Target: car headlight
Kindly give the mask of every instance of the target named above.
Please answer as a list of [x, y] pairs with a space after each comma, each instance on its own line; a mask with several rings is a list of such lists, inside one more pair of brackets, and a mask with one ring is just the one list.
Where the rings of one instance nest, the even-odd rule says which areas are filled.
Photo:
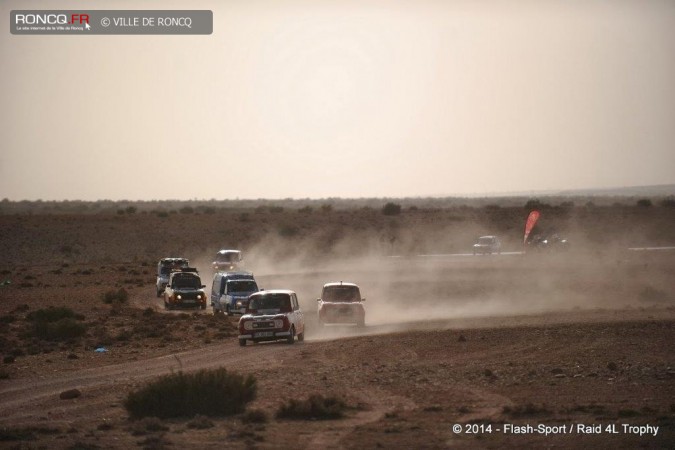
[[175, 297], [179, 300], [181, 300], [182, 299], [181, 295], [178, 295]]
[[198, 300], [202, 298], [200, 294], [198, 294], [197, 297]]
[[241, 301], [237, 301], [236, 304], [237, 307], [242, 307], [242, 303]]
[[253, 325], [252, 321], [248, 321], [244, 322], [244, 329], [247, 330], [251, 330], [253, 329]]
[[275, 328], [282, 328], [283, 324], [283, 320], [279, 319], [275, 319], [277, 320], [274, 320], [274, 324]]

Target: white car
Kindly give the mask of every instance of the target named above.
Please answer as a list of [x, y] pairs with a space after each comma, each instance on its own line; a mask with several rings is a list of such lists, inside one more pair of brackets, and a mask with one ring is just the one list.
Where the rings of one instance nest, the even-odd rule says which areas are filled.
[[246, 312], [239, 320], [239, 342], [240, 346], [246, 346], [248, 340], [255, 342], [282, 340], [286, 340], [289, 344], [293, 344], [296, 336], [298, 341], [304, 341], [305, 325], [304, 317], [299, 305], [296, 293], [290, 290], [271, 290], [267, 291], [260, 291], [250, 295]]
[[496, 236], [481, 236], [473, 246], [473, 255], [482, 254], [486, 254], [501, 253], [501, 243]]
[[224, 250], [220, 250], [216, 255], [215, 259], [212, 263], [213, 269], [217, 271], [232, 271], [237, 269], [239, 265], [243, 258], [240, 250], [230, 250], [226, 249]]
[[362, 303], [366, 299], [361, 297], [359, 288], [356, 284], [340, 282], [326, 283], [322, 290], [321, 298], [317, 299], [318, 305], [318, 318], [321, 325], [329, 323], [354, 323], [360, 327], [365, 326], [365, 310]]

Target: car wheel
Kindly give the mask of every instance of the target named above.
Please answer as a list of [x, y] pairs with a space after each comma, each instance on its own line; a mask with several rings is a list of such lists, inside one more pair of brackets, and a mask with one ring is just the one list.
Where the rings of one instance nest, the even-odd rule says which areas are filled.
[[246, 339], [239, 339], [239, 345], [243, 347], [246, 346], [247, 342]]
[[156, 293], [157, 298], [161, 297], [162, 292], [158, 289], [157, 288]]
[[228, 316], [232, 316], [233, 314], [230, 310], [229, 304], [227, 307], [226, 305], [226, 313]]
[[291, 327], [290, 330], [290, 334], [287, 339], [287, 343], [290, 344], [294, 344], [295, 340], [295, 331], [294, 327]]

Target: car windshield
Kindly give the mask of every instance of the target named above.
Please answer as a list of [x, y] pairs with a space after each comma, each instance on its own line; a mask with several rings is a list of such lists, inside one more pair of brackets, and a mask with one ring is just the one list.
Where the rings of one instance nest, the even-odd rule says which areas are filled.
[[284, 312], [291, 312], [291, 305], [290, 296], [287, 294], [265, 294], [267, 295], [254, 296], [249, 303], [249, 309], [254, 310], [278, 310]]
[[225, 253], [218, 253], [216, 256], [216, 261], [219, 262], [237, 262], [239, 259], [239, 253], [237, 252], [227, 252]]
[[227, 293], [241, 293], [254, 292], [258, 291], [257, 285], [255, 281], [251, 280], [238, 280], [232, 281], [227, 282]]
[[182, 275], [183, 276], [174, 276], [172, 285], [174, 288], [185, 289], [199, 289], [201, 286], [201, 281], [199, 277]]
[[360, 301], [360, 294], [359, 289], [353, 286], [334, 286], [332, 287], [328, 287], [324, 289], [323, 298], [322, 300], [328, 302], [351, 302]]
[[485, 237], [481, 237], [480, 239], [479, 237], [478, 243], [482, 245], [491, 245], [493, 242], [493, 238]]
[[188, 267], [188, 263], [189, 262], [186, 261], [182, 262], [178, 262], [164, 263], [161, 265], [160, 272], [162, 275], [166, 275], [170, 274], [172, 270]]

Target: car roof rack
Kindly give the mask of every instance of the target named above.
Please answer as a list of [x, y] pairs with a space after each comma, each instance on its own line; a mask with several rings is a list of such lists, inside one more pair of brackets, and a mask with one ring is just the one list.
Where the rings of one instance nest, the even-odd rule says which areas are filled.
[[182, 268], [178, 267], [180, 268], [176, 268], [171, 272], [177, 272], [194, 273], [198, 273], [198, 269], [193, 267]]

